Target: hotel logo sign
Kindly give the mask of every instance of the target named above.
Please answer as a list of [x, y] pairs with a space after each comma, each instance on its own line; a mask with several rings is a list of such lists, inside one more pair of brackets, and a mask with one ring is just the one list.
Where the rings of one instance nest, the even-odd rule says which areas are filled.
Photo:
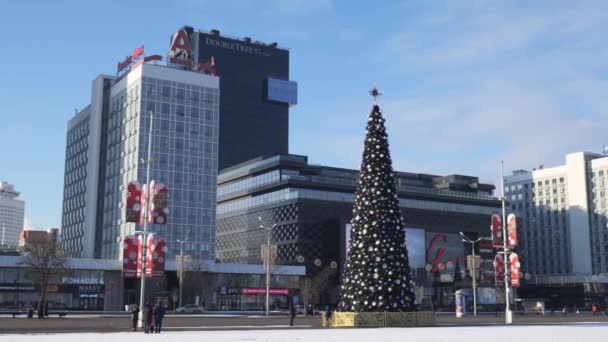
[[171, 46], [169, 52], [169, 63], [181, 65], [189, 67], [193, 67], [192, 48], [191, 43], [187, 33], [185, 29], [181, 29], [173, 35]]

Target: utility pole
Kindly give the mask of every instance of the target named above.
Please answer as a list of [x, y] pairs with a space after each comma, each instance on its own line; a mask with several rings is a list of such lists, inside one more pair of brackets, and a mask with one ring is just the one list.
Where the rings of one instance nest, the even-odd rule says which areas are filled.
[[143, 236], [142, 247], [142, 260], [140, 298], [140, 309], [138, 325], [140, 327], [144, 326], [143, 322], [144, 318], [143, 316], [145, 305], [145, 293], [146, 273], [145, 275], [147, 256], [147, 235], [149, 208], [149, 202], [152, 197], [150, 193], [150, 166], [152, 162], [151, 154], [152, 152], [153, 113], [154, 112], [150, 111], [150, 122], [148, 138], [147, 160], [142, 160], [142, 164], [146, 164], [146, 173], [145, 196], [146, 196], [143, 216], [144, 220], [143, 231], [142, 238]]
[[189, 233], [188, 231], [184, 240], [177, 240], [177, 241], [180, 245], [180, 272], [179, 276], [180, 278], [179, 289], [180, 293], [179, 298], [179, 307], [183, 307], [183, 296], [184, 268], [184, 261], [183, 248], [183, 244], [189, 240], [190, 231]]
[[473, 268], [471, 271], [471, 264], [469, 267], [472, 277], [472, 286], [473, 298], [474, 312], [474, 316], [477, 316], [477, 296], [476, 292], [477, 286], [476, 287], [477, 269], [478, 267], [475, 252], [475, 243], [479, 242], [482, 238], [478, 238], [475, 240], [471, 240], [462, 232], [459, 234], [463, 237], [462, 241], [471, 244], [472, 252], [472, 260]]
[[267, 241], [265, 257], [266, 269], [266, 296], [265, 315], [269, 317], [269, 299], [270, 279], [271, 257], [271, 251], [270, 236], [271, 232], [278, 224], [274, 224], [270, 227], [266, 227], [261, 217], [257, 217], [261, 223], [260, 228], [266, 229], [267, 233]]
[[504, 161], [501, 161], [501, 192], [502, 214], [502, 222], [503, 244], [502, 248], [504, 257], [504, 273], [505, 295], [505, 324], [512, 324], [512, 314], [510, 308], [509, 294], [510, 290], [509, 281], [509, 274], [510, 262], [508, 253], [509, 249], [507, 245], [506, 216], [505, 200], [504, 169]]

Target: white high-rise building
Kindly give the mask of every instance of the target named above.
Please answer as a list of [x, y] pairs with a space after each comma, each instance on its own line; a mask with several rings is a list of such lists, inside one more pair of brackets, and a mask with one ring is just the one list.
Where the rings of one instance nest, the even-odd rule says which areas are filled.
[[21, 194], [17, 191], [16, 191], [13, 185], [4, 181], [0, 181], [0, 246], [12, 248], [17, 247], [20, 233], [23, 229], [24, 221], [25, 202], [17, 197]]
[[607, 275], [608, 268], [608, 156], [597, 154], [580, 152], [566, 155], [566, 165], [548, 168], [541, 168], [531, 171], [517, 170], [510, 176], [505, 177], [505, 193], [511, 210], [518, 215], [520, 247], [518, 248], [523, 271], [535, 275]]
[[120, 77], [100, 75], [94, 80], [91, 103], [68, 122], [61, 241], [65, 253], [73, 257], [96, 258], [120, 258], [122, 238], [142, 229], [141, 225], [125, 222], [125, 208], [128, 182], [136, 180], [145, 184], [146, 165], [141, 163], [147, 156], [150, 113], [154, 114], [152, 149], [151, 179], [165, 184], [169, 188], [168, 225], [149, 225], [150, 229], [166, 241], [168, 259], [179, 253], [178, 240], [183, 240], [190, 231], [189, 241], [184, 246], [186, 253], [197, 259], [215, 260], [215, 207], [218, 160], [219, 100], [219, 78], [198, 72], [143, 62], [135, 65]]

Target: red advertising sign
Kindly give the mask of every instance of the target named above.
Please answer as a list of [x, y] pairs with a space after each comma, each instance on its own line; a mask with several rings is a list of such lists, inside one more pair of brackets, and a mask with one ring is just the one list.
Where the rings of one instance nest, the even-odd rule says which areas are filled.
[[140, 222], [141, 210], [142, 209], [141, 205], [142, 187], [140, 183], [136, 181], [133, 181], [128, 184], [127, 188], [128, 192], [126, 202], [126, 222], [131, 222], [136, 223]]
[[197, 67], [197, 71], [203, 73], [215, 76], [216, 72], [214, 68], [215, 64], [213, 55], [208, 62], [204, 63], [199, 63]]
[[128, 278], [132, 278], [137, 276], [138, 262], [140, 262], [139, 257], [140, 257], [139, 250], [139, 241], [136, 236], [127, 236], [124, 238], [123, 257], [123, 266], [122, 273], [123, 277]]
[[141, 45], [141, 46], [133, 50], [132, 54], [131, 55], [126, 57], [122, 62], [118, 62], [117, 70], [117, 74], [118, 73], [123, 70], [130, 65], [130, 64], [144, 53], [144, 45]]
[[138, 277], [138, 278], [142, 276], [143, 258], [142, 259], [143, 251], [143, 240], [142, 235], [138, 235], [137, 238], [137, 255], [138, 253], [137, 262], [136, 277]]
[[193, 66], [192, 53], [192, 49], [189, 36], [184, 28], [175, 33], [172, 40], [171, 45], [169, 52], [169, 63], [182, 65], [187, 66]]
[[[265, 295], [266, 293], [266, 289], [264, 288], [242, 288], [241, 293], [245, 295]], [[289, 289], [283, 288], [270, 288], [269, 290], [269, 294], [274, 295], [288, 295], [289, 293]]]
[[155, 183], [153, 180], [150, 185], [150, 191], [152, 199], [150, 204], [149, 213], [149, 223], [158, 224], [167, 224], [168, 206], [168, 190], [166, 186], [162, 183]]
[[518, 255], [515, 253], [511, 253], [509, 257], [510, 261], [510, 270], [511, 286], [515, 287], [519, 287], [520, 283], [520, 263], [518, 259]]
[[495, 280], [497, 288], [498, 287], [504, 284], [504, 270], [505, 272], [504, 266], [505, 268], [504, 258], [502, 254], [496, 254], [495, 258], [494, 258]]
[[517, 219], [515, 215], [511, 213], [511, 214], [508, 215], [507, 220], [507, 233], [508, 245], [514, 247], [518, 246], [517, 245]]
[[[145, 183], [142, 187], [140, 199], [140, 203], [141, 211], [143, 213], [145, 213], [146, 208], [146, 204], [148, 197], [148, 187]], [[146, 217], [150, 215], [147, 214], [142, 214], [139, 221], [140, 224], [144, 224]]]
[[493, 214], [491, 218], [491, 225], [492, 243], [494, 247], [502, 247], [503, 243], [502, 221], [501, 216], [497, 214]]
[[165, 241], [161, 239], [154, 234], [149, 234], [147, 244], [146, 272], [146, 277], [154, 277], [163, 276], [165, 268], [166, 246]]

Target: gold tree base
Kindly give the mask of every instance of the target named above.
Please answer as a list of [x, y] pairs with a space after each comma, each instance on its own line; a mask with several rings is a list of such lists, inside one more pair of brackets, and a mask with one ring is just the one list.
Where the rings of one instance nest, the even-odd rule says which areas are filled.
[[[332, 312], [329, 326], [334, 327], [412, 327], [431, 326], [435, 325], [435, 316], [433, 312], [346, 312]], [[322, 325], [327, 327], [327, 321], [324, 313], [322, 313]]]

